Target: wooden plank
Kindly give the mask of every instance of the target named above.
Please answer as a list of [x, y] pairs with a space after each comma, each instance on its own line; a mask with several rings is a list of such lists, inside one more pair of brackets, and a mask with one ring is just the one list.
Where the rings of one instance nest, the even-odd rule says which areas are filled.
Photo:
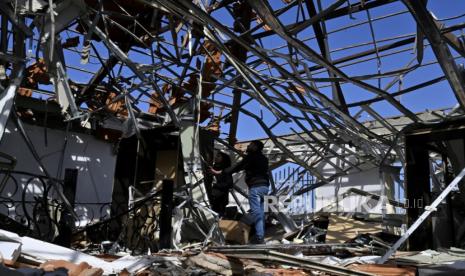
[[383, 226], [381, 224], [377, 223], [361, 221], [341, 216], [331, 215], [329, 218], [329, 223], [326, 236], [326, 243], [343, 243], [351, 239], [355, 238], [358, 234], [367, 233], [375, 233], [379, 232], [383, 230]]

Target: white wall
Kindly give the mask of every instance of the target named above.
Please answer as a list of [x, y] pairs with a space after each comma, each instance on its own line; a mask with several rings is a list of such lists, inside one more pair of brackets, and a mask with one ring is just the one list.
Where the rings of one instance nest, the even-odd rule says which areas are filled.
[[[112, 144], [97, 139], [90, 135], [72, 132], [68, 132], [68, 141], [65, 151], [62, 168], [61, 175], [57, 174], [66, 135], [65, 131], [51, 129], [47, 129], [47, 144], [45, 138], [45, 132], [43, 127], [24, 124], [26, 131], [33, 143], [44, 165], [52, 177], [64, 178], [64, 169], [69, 168], [78, 169], [78, 174], [75, 203], [75, 211], [80, 217], [80, 224], [87, 223], [89, 219], [96, 219], [109, 214], [109, 205], [101, 210], [101, 204], [91, 204], [94, 203], [111, 203], [114, 172], [116, 157], [112, 152]], [[15, 171], [23, 171], [43, 175], [38, 164], [29, 150], [21, 135], [11, 120], [7, 125], [7, 129], [0, 144], [0, 151], [16, 157], [17, 161]], [[9, 197], [16, 201], [21, 201], [21, 192], [30, 178], [23, 175], [15, 175], [21, 190], [14, 192], [15, 185], [11, 180], [1, 195]], [[42, 195], [43, 187], [36, 178], [28, 187], [26, 199], [33, 200], [33, 196]], [[22, 210], [14, 210], [10, 210], [9, 216], [14, 218], [15, 211], [21, 215]], [[1, 207], [0, 212], [6, 213], [5, 207]]]
[[[399, 177], [400, 170], [395, 167], [386, 167], [381, 174], [379, 167], [373, 167], [373, 165], [363, 165], [359, 167], [362, 171], [339, 177], [333, 181], [321, 187], [315, 189], [315, 210], [318, 211], [325, 207], [324, 211], [345, 212], [355, 212], [376, 213], [378, 214], [383, 212], [382, 208], [386, 208], [385, 213], [394, 213], [398, 211], [392, 205], [386, 204], [386, 200], [383, 202], [352, 193], [344, 198], [341, 196], [350, 189], [353, 188], [381, 196], [386, 196], [384, 199], [394, 199], [394, 187]], [[323, 176], [328, 177], [335, 174], [336, 170], [328, 163], [321, 163], [317, 168]], [[331, 161], [336, 164], [341, 161], [334, 158]]]
[[[373, 168], [365, 171], [336, 178], [334, 181], [316, 189], [315, 190], [315, 210], [319, 210], [331, 203], [336, 202], [338, 196], [341, 195], [351, 188], [359, 189], [368, 192], [380, 195], [382, 186], [380, 178], [379, 169], [377, 168]], [[337, 202], [333, 209], [334, 211], [345, 212], [352, 212], [357, 211], [376, 213], [380, 213], [381, 209], [379, 208], [371, 209], [372, 205], [364, 206], [364, 203], [368, 203], [366, 197], [354, 195]], [[325, 174], [333, 173], [330, 165], [326, 164], [321, 171]]]

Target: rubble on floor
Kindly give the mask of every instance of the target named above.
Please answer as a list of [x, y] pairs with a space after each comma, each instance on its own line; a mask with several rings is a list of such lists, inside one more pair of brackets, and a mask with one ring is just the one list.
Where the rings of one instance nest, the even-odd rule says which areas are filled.
[[[143, 271], [154, 263], [165, 262], [172, 262], [176, 264], [180, 264], [178, 257], [150, 255], [136, 256], [127, 255], [116, 259], [110, 262], [100, 258], [74, 250], [28, 237], [20, 237], [14, 233], [2, 230], [0, 230], [0, 241], [6, 241], [18, 244], [16, 258], [11, 260], [4, 259], [4, 264], [8, 266], [20, 268], [25, 265], [30, 265], [45, 269], [60, 268], [65, 268], [69, 272], [86, 267], [87, 270], [96, 268], [95, 273], [90, 275], [101, 275], [120, 274], [125, 272], [132, 274]], [[6, 247], [0, 247], [0, 252], [2, 256], [11, 251], [11, 249]], [[74, 267], [76, 264], [78, 268]]]
[[[387, 275], [415, 275], [422, 270], [423, 276], [445, 269], [444, 265], [450, 265], [458, 270], [465, 269], [465, 251], [455, 248], [441, 252], [431, 250], [420, 252], [398, 252], [385, 264], [378, 264], [382, 255], [399, 237], [388, 232], [373, 223], [357, 219], [331, 215], [324, 224], [325, 218], [321, 216], [302, 224], [297, 232], [290, 233], [280, 232], [275, 228], [267, 228], [268, 240], [266, 244], [252, 245], [247, 244], [250, 227], [243, 222], [232, 220], [220, 220], [219, 226], [225, 237], [226, 244], [219, 244], [214, 242], [185, 244], [178, 249], [165, 249], [155, 253], [148, 251], [144, 254], [133, 255], [120, 248], [115, 251], [114, 243], [107, 241], [102, 242], [98, 250], [94, 250], [89, 254], [35, 239], [25, 236], [21, 237], [9, 231], [0, 230], [0, 252], [3, 258], [0, 269], [1, 275], [30, 275], [28, 273], [56, 273], [51, 275], [97, 276], [102, 275]], [[309, 239], [307, 235], [313, 230], [324, 235], [325, 242]]]
[[[136, 256], [131, 256], [120, 252], [116, 255], [102, 254], [94, 256], [27, 237], [20, 237], [13, 233], [0, 230], [0, 244], [4, 245], [11, 244], [11, 246], [0, 246], [0, 252], [3, 257], [0, 269], [1, 275], [36, 275], [27, 273], [46, 273], [37, 275], [70, 275], [81, 276], [118, 275], [384, 275], [388, 276], [395, 275], [434, 275], [431, 273], [453, 268], [458, 271], [465, 269], [465, 255], [461, 250], [453, 248], [443, 252], [430, 250], [422, 252], [399, 252], [386, 264], [376, 264], [381, 255], [361, 253], [362, 245], [352, 242], [345, 243], [285, 244], [280, 243], [259, 245], [212, 245], [204, 247], [199, 244], [188, 245], [182, 250], [168, 250]], [[56, 274], [46, 274], [52, 271]]]
[[453, 248], [448, 249], [444, 249], [440, 252], [433, 250], [427, 250], [402, 256], [396, 258], [396, 262], [401, 264], [421, 266], [435, 265], [438, 266], [443, 265], [447, 265], [456, 269], [461, 270], [465, 273], [465, 252], [463, 249]]

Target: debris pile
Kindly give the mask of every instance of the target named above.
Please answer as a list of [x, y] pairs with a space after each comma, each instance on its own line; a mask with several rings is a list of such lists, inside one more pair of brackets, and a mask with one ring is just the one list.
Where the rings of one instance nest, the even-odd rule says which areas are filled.
[[[238, 245], [200, 244], [186, 244], [181, 250], [167, 249], [154, 253], [148, 253], [138, 256], [133, 256], [123, 250], [116, 252], [108, 249], [113, 245], [102, 242], [99, 249], [90, 250], [92, 255], [27, 237], [22, 237], [4, 230], [0, 231], [0, 252], [2, 256], [2, 270], [6, 273], [36, 271], [63, 273], [58, 275], [270, 275], [416, 275], [420, 272], [447, 270], [448, 271], [465, 271], [465, 250], [455, 248], [440, 252], [432, 250], [413, 252], [400, 251], [390, 258], [386, 264], [378, 264], [381, 257], [399, 237], [370, 227], [372, 223], [356, 219], [331, 215], [327, 229], [321, 229], [327, 242], [295, 241], [291, 243], [282, 237], [282, 241], [276, 240], [276, 233], [267, 233], [268, 244], [254, 245], [245, 244], [250, 227], [243, 223], [225, 220], [219, 223], [227, 242]], [[336, 225], [344, 228], [337, 240], [331, 234]], [[322, 220], [318, 218], [313, 224]]]

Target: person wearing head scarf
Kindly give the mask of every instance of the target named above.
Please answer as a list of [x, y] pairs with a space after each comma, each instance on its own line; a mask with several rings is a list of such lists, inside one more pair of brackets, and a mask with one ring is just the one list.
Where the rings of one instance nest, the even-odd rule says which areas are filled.
[[226, 207], [229, 202], [229, 189], [231, 189], [233, 185], [233, 180], [232, 173], [225, 172], [224, 170], [231, 167], [231, 160], [230, 156], [222, 152], [218, 152], [215, 156], [213, 170], [220, 171], [222, 172], [218, 174], [214, 174], [216, 180], [212, 188], [212, 201], [211, 203], [213, 211], [217, 212], [220, 217], [224, 217]]

